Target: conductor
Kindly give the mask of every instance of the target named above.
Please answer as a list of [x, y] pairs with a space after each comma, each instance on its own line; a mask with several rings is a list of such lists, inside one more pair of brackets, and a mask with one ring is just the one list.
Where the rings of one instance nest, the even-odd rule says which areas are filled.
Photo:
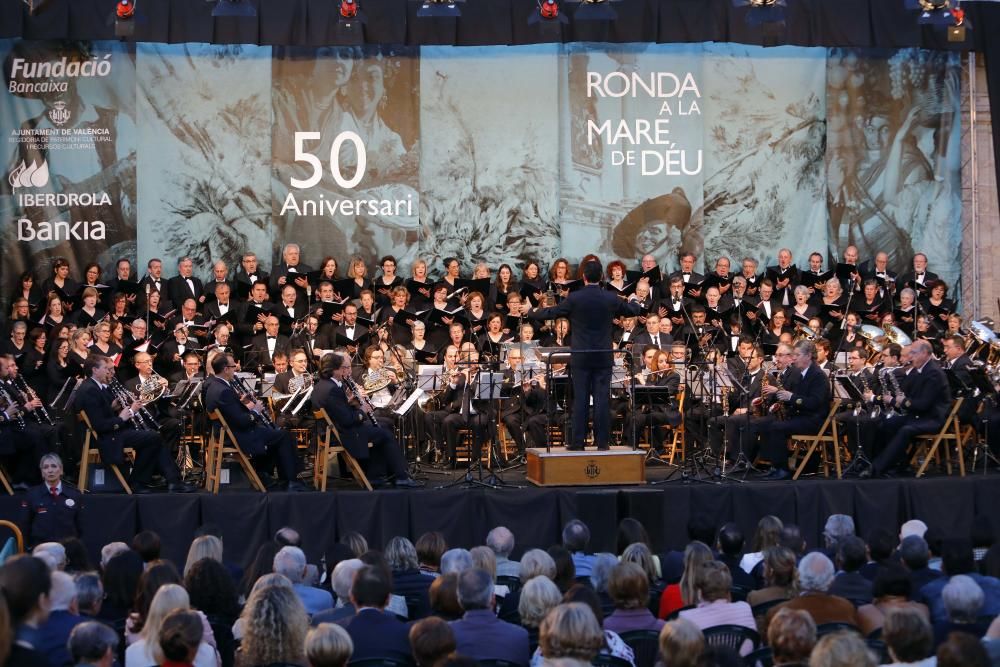
[[602, 289], [599, 284], [603, 271], [600, 261], [590, 260], [583, 267], [584, 287], [572, 293], [558, 305], [529, 312], [528, 303], [522, 304], [522, 313], [532, 320], [548, 320], [564, 317], [569, 317], [572, 332], [570, 366], [573, 390], [572, 430], [569, 450], [582, 451], [587, 430], [588, 410], [591, 398], [593, 402], [594, 440], [599, 450], [609, 450], [610, 428], [609, 399], [613, 360], [612, 346], [613, 318], [618, 317], [630, 317], [639, 315], [640, 307], [634, 300], [634, 294], [629, 301], [622, 301], [615, 293]]

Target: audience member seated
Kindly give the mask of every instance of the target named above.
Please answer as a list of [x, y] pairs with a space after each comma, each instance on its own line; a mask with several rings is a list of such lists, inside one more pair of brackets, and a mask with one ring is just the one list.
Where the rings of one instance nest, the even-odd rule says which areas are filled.
[[68, 649], [73, 665], [80, 667], [113, 667], [116, 663], [116, 657], [120, 640], [117, 634], [111, 628], [104, 624], [96, 621], [87, 621], [74, 627], [68, 641]]
[[553, 582], [544, 576], [538, 576], [529, 581], [522, 589], [518, 609], [520, 620], [520, 625], [528, 631], [529, 639], [529, 651], [534, 652], [538, 644], [539, 626], [547, 613], [561, 603], [562, 595]]
[[832, 561], [836, 556], [840, 541], [844, 538], [855, 535], [855, 523], [851, 516], [843, 514], [832, 514], [828, 518], [825, 524], [823, 532], [824, 548], [824, 552]]
[[665, 624], [659, 634], [659, 651], [660, 663], [665, 667], [694, 667], [698, 665], [705, 647], [704, 637], [700, 629], [693, 623], [685, 619], [678, 618]]
[[[687, 527], [688, 545], [697, 542], [707, 545], [712, 544], [717, 537], [716, 524], [710, 516], [700, 513], [695, 513], [688, 520]], [[662, 578], [669, 584], [675, 584], [679, 582], [684, 571], [686, 549], [678, 551], [673, 550], [666, 553], [661, 561]]]
[[771, 515], [765, 515], [758, 522], [752, 542], [753, 551], [743, 555], [740, 564], [741, 568], [748, 573], [753, 573], [755, 569], [763, 559], [764, 552], [768, 549], [778, 545], [783, 523], [778, 517]]
[[459, 575], [454, 572], [437, 577], [429, 589], [429, 596], [432, 614], [436, 617], [446, 621], [460, 620], [464, 612], [458, 600], [458, 585]]
[[10, 647], [5, 665], [12, 667], [45, 665], [45, 658], [40, 651], [38, 630], [46, 621], [49, 613], [48, 604], [52, 581], [48, 567], [42, 560], [29, 555], [19, 555], [8, 560], [0, 570], [0, 614], [9, 618], [9, 628], [4, 617], [0, 630], [4, 636], [3, 647]]
[[776, 546], [766, 550], [764, 554], [762, 573], [765, 587], [752, 591], [748, 594], [747, 601], [752, 607], [771, 602], [790, 599], [798, 593], [796, 582], [798, 577], [796, 556], [792, 550], [784, 546]]
[[978, 613], [985, 615], [994, 616], [1000, 613], [1000, 580], [982, 575], [975, 571], [975, 564], [971, 540], [951, 540], [944, 543], [942, 550], [942, 571], [945, 576], [930, 582], [920, 589], [918, 599], [927, 604], [930, 610], [932, 623], [936, 624], [947, 620], [947, 615], [942, 598], [942, 591], [952, 576], [966, 575], [973, 579], [980, 588], [984, 597], [982, 610]]
[[[537, 576], [545, 576], [554, 582], [556, 574], [556, 565], [554, 560], [547, 552], [540, 549], [530, 549], [522, 556], [519, 569], [519, 577], [521, 589], [533, 578]], [[498, 616], [502, 619], [515, 624], [520, 624], [518, 612], [520, 589], [508, 595], [502, 602]]]
[[50, 667], [58, 667], [69, 663], [70, 657], [67, 647], [67, 642], [74, 627], [86, 620], [77, 613], [76, 585], [72, 577], [65, 572], [55, 571], [51, 573], [51, 587], [49, 595], [50, 612], [48, 618], [38, 629], [38, 637], [36, 647], [46, 658]]
[[859, 628], [864, 636], [869, 636], [883, 626], [885, 616], [891, 611], [897, 609], [910, 609], [921, 615], [929, 624], [930, 616], [926, 605], [912, 601], [912, 585], [907, 572], [900, 564], [890, 566], [879, 573], [873, 584], [873, 603], [858, 607]]
[[776, 614], [769, 627], [766, 640], [771, 649], [773, 665], [787, 667], [807, 665], [810, 654], [817, 641], [817, 633], [816, 626], [809, 614], [803, 610], [783, 609]]
[[836, 560], [840, 570], [835, 576], [829, 592], [849, 600], [859, 606], [871, 602], [872, 598], [872, 583], [860, 573], [861, 569], [867, 562], [867, 548], [863, 540], [853, 535], [848, 535], [838, 541]]
[[447, 574], [453, 572], [459, 574], [473, 567], [473, 563], [471, 555], [468, 550], [461, 548], [454, 548], [446, 551], [442, 554], [440, 562], [440, 570], [441, 574]]
[[615, 567], [619, 562], [618, 558], [613, 554], [607, 553], [597, 553], [590, 578], [591, 586], [598, 595], [604, 614], [609, 614], [613, 611], [614, 606], [607, 589], [611, 573]]
[[897, 550], [899, 545], [897, 536], [891, 531], [884, 528], [877, 528], [871, 532], [867, 540], [869, 555], [869, 561], [861, 568], [860, 573], [867, 579], [873, 582], [880, 572], [893, 565], [898, 565], [900, 560]]
[[309, 627], [308, 617], [300, 599], [292, 587], [280, 584], [270, 583], [254, 589], [241, 615], [243, 631], [239, 663], [241, 667], [262, 667], [276, 663], [304, 664], [303, 650], [306, 633]]
[[[621, 556], [630, 545], [638, 543], [644, 545], [652, 553], [652, 543], [646, 530], [642, 523], [635, 519], [630, 517], [626, 517], [619, 522], [617, 540], [617, 553]], [[662, 569], [660, 560], [657, 555], [653, 554], [652, 557], [655, 568], [655, 574], [654, 581], [663, 579]]]
[[911, 665], [915, 667], [932, 667], [936, 661], [933, 654], [933, 632], [926, 615], [912, 608], [902, 607], [888, 610], [880, 639], [885, 643], [891, 663], [895, 665]]
[[105, 594], [97, 620], [104, 622], [114, 628], [124, 628], [131, 608], [135, 599], [139, 581], [143, 572], [143, 565], [139, 556], [124, 545], [124, 550], [108, 557], [105, 562], [102, 548], [102, 562], [103, 570], [102, 583]]
[[430, 608], [428, 590], [434, 578], [420, 572], [416, 548], [407, 538], [398, 536], [391, 539], [386, 546], [384, 556], [392, 571], [392, 593], [406, 598], [409, 620], [417, 620], [430, 614]]
[[740, 567], [741, 555], [744, 547], [745, 539], [742, 532], [735, 523], [727, 523], [720, 528], [716, 542], [719, 553], [718, 560], [727, 566], [732, 577], [733, 585], [748, 592], [757, 587], [755, 579]]
[[157, 644], [158, 654], [162, 656], [158, 664], [164, 667], [193, 667], [198, 664], [195, 659], [204, 644], [202, 640], [203, 634], [203, 625], [198, 614], [183, 610], [174, 610], [168, 614], [161, 625]]
[[239, 602], [235, 584], [226, 567], [220, 561], [209, 558], [198, 559], [187, 571], [184, 580], [184, 586], [189, 592], [191, 606], [206, 615], [212, 625], [221, 624], [229, 628], [239, 615]]
[[679, 584], [669, 584], [661, 596], [658, 618], [664, 619], [682, 608], [693, 606], [697, 601], [697, 574], [704, 563], [713, 560], [713, 554], [706, 544], [697, 541], [689, 544], [684, 551], [683, 564], [683, 572], [680, 577]]
[[650, 592], [647, 606], [654, 615], [659, 611], [660, 599], [665, 586], [658, 576], [655, 561], [646, 543], [638, 542], [630, 545], [622, 552], [621, 561], [634, 563], [644, 571], [648, 580]]
[[448, 622], [436, 617], [429, 617], [412, 623], [409, 632], [409, 640], [412, 650], [413, 658], [417, 667], [434, 667], [439, 664], [448, 656], [454, 653], [456, 649], [456, 643], [454, 634]]
[[591, 537], [589, 527], [580, 520], [575, 519], [568, 522], [564, 527], [562, 533], [562, 545], [569, 551], [572, 556], [576, 577], [589, 577], [594, 560], [594, 555], [586, 553]]
[[308, 566], [304, 552], [300, 548], [293, 546], [283, 546], [275, 556], [273, 564], [273, 571], [286, 577], [292, 582], [294, 591], [299, 597], [308, 615], [312, 615], [321, 611], [327, 610], [333, 606], [332, 595], [328, 591], [304, 584]]
[[361, 660], [379, 658], [408, 662], [412, 659], [408, 638], [408, 627], [390, 614], [384, 613], [391, 593], [391, 575], [386, 567], [366, 566], [356, 572], [351, 589], [350, 598], [357, 610], [356, 614], [345, 626], [354, 644], [353, 660]]
[[[285, 576], [279, 574], [272, 573], [263, 575], [256, 580], [249, 592], [248, 599], [253, 596], [256, 592], [270, 586], [275, 586], [287, 589], [294, 594], [294, 590], [291, 583]], [[244, 616], [241, 611], [241, 616], [234, 623], [231, 630], [235, 642], [241, 642], [244, 630]]]
[[620, 634], [626, 632], [638, 630], [653, 630], [658, 631], [664, 626], [664, 621], [654, 616], [648, 609], [649, 591], [649, 582], [646, 573], [635, 563], [622, 562], [613, 569], [609, 580], [608, 589], [615, 607], [614, 612], [604, 620], [604, 627]]
[[305, 640], [305, 655], [310, 667], [345, 667], [351, 659], [353, 651], [353, 643], [347, 631], [341, 626], [331, 623], [323, 623], [310, 629]]
[[[154, 595], [136, 641], [125, 650], [125, 667], [144, 667], [161, 664], [164, 658], [159, 642], [162, 626], [168, 615], [175, 611], [190, 611], [190, 602], [188, 593], [183, 587], [177, 584], [168, 583], [160, 586]], [[195, 654], [190, 661], [197, 667], [217, 667], [216, 650], [201, 638], [204, 633], [204, 622], [200, 615], [195, 614], [201, 626], [199, 637], [200, 645], [196, 647]]]
[[[565, 603], [576, 602], [586, 604], [592, 611], [599, 624], [603, 627], [604, 617], [601, 601], [593, 589], [581, 584], [576, 584], [568, 590], [561, 600]], [[598, 653], [602, 655], [607, 655], [624, 660], [629, 663], [634, 665], [635, 659], [633, 649], [626, 644], [617, 633], [611, 630], [604, 629], [604, 644]], [[533, 663], [542, 657], [540, 651], [536, 651], [532, 658]]]
[[934, 621], [934, 632], [935, 646], [941, 645], [952, 632], [962, 632], [972, 635], [978, 639], [982, 638], [989, 626], [989, 622], [980, 621], [979, 616], [983, 607], [984, 599], [984, 592], [973, 579], [966, 575], [954, 575], [943, 588], [941, 597], [947, 616], [946, 621]]
[[846, 599], [827, 593], [834, 577], [834, 567], [832, 561], [821, 552], [811, 552], [804, 557], [799, 566], [799, 581], [800, 593], [796, 596], [769, 611], [765, 621], [765, 635], [767, 625], [778, 610], [784, 608], [805, 610], [811, 615], [817, 626], [827, 623], [845, 623], [857, 626], [857, 614], [854, 605]]
[[953, 633], [948, 637], [947, 641], [937, 648], [936, 663], [938, 667], [987, 667], [990, 663], [988, 655], [983, 645], [973, 637], [965, 633]]
[[545, 618], [540, 629], [540, 649], [547, 665], [558, 665], [562, 667], [588, 667], [604, 643], [604, 636], [601, 628], [589, 607], [581, 603], [574, 602], [561, 604], [552, 610]]
[[809, 667], [877, 667], [878, 659], [867, 646], [863, 639], [857, 633], [849, 631], [831, 633], [819, 639], [809, 658]]
[[423, 534], [417, 539], [415, 546], [417, 553], [420, 571], [425, 574], [435, 577], [439, 576], [440, 572], [441, 557], [447, 549], [447, 544], [442, 534], [437, 531], [431, 531]]
[[[727, 566], [719, 561], [710, 561], [702, 565], [698, 578], [698, 591], [699, 603], [692, 609], [682, 610], [679, 616], [693, 622], [702, 630], [721, 625], [739, 625], [757, 632], [757, 626], [748, 603], [742, 601], [732, 602], [731, 597], [732, 580]], [[740, 649], [741, 655], [746, 655], [754, 649], [753, 642], [748, 640]]]
[[162, 586], [168, 584], [183, 584], [179, 574], [173, 563], [167, 560], [156, 560], [147, 564], [145, 569], [140, 577], [135, 596], [134, 609], [129, 615], [126, 625], [125, 635], [126, 645], [129, 645], [138, 639], [139, 634], [142, 630], [151, 604], [155, 595]]
[[[589, 574], [585, 577], [581, 576], [579, 580], [577, 579], [576, 568], [572, 553], [568, 549], [561, 545], [553, 545], [548, 548], [547, 552], [552, 558], [555, 564], [556, 571], [553, 581], [563, 593], [578, 581], [582, 582], [585, 581], [589, 582]], [[592, 564], [588, 567], [592, 570]]]
[[496, 572], [498, 577], [518, 577], [520, 569], [519, 561], [511, 560], [510, 556], [515, 547], [515, 539], [513, 533], [505, 527], [499, 526], [490, 531], [486, 538], [486, 546], [492, 550], [496, 557]]
[[334, 568], [331, 578], [331, 586], [336, 597], [336, 603], [334, 607], [312, 615], [311, 622], [314, 627], [322, 623], [342, 623], [355, 615], [356, 611], [354, 606], [350, 599], [350, 592], [355, 573], [365, 565], [360, 559], [350, 558], [339, 562]]
[[924, 538], [919, 535], [911, 535], [902, 539], [899, 549], [900, 560], [908, 572], [912, 583], [912, 596], [917, 597], [924, 586], [943, 576], [940, 571], [929, 567], [929, 562], [931, 555], [928, 545]]
[[528, 632], [523, 628], [498, 619], [494, 611], [493, 579], [484, 570], [470, 569], [459, 575], [458, 598], [464, 612], [462, 619], [451, 622], [459, 654], [479, 660], [490, 659], [505, 660], [518, 665], [527, 666], [530, 658]]
[[506, 585], [497, 584], [496, 563], [496, 556], [492, 549], [486, 546], [476, 546], [469, 551], [473, 559], [473, 564], [474, 568], [481, 569], [490, 574], [491, 578], [494, 582], [494, 594], [497, 599], [498, 608], [502, 601], [510, 592], [510, 588]]
[[84, 572], [76, 576], [75, 581], [77, 595], [76, 599], [78, 612], [85, 621], [96, 619], [102, 608], [105, 595], [104, 589], [99, 575], [94, 572]]

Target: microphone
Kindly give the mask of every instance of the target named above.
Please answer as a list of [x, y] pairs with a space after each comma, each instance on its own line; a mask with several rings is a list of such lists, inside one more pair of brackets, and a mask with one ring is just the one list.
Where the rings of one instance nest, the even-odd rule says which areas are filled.
[[149, 296], [151, 289], [151, 284], [147, 282], [145, 285], [145, 293], [147, 297]]

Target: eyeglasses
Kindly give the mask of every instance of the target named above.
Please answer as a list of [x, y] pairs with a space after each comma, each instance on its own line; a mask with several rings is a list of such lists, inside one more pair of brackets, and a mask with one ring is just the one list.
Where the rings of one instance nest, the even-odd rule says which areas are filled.
[[229, 368], [236, 368], [239, 366], [235, 364], [228, 364], [224, 367]]

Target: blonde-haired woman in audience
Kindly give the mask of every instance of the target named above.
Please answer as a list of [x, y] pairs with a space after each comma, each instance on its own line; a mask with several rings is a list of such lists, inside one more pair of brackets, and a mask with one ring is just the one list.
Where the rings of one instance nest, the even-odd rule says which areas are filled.
[[680, 618], [666, 623], [659, 633], [659, 645], [660, 663], [665, 667], [693, 667], [698, 664], [705, 647], [705, 640], [702, 632], [695, 624], [688, 620]]
[[[275, 573], [269, 573], [258, 578], [251, 589], [251, 596], [257, 591], [268, 586], [275, 586], [288, 588], [290, 590], [294, 590], [293, 586], [290, 580], [283, 575]], [[233, 623], [232, 632], [235, 641], [239, 642], [242, 639], [244, 631], [244, 622], [242, 616]]]
[[241, 616], [243, 623], [243, 637], [237, 665], [241, 667], [262, 667], [276, 663], [302, 664], [304, 660], [304, 643], [309, 624], [308, 616], [297, 594], [290, 588], [272, 585], [259, 588], [252, 593]]
[[496, 585], [497, 571], [496, 554], [492, 549], [486, 546], [478, 546], [470, 549], [470, 555], [472, 556], [474, 567], [482, 569], [490, 574], [491, 578], [494, 582], [494, 595], [496, 596], [498, 605], [509, 593], [509, 587], [505, 585]]
[[[547, 614], [561, 602], [562, 596], [557, 586], [546, 576], [538, 576], [531, 580], [522, 588], [518, 608], [521, 624], [529, 632], [529, 649], [533, 654], [538, 645], [540, 626]], [[541, 664], [541, 654], [535, 654], [532, 658], [533, 667]]]
[[194, 564], [201, 559], [208, 558], [217, 561], [221, 563], [223, 556], [223, 544], [220, 538], [213, 535], [203, 535], [198, 537], [192, 542], [188, 552], [183, 574], [186, 576]]
[[658, 618], [665, 619], [680, 608], [692, 606], [698, 602], [697, 587], [697, 574], [704, 563], [711, 561], [714, 557], [710, 548], [702, 542], [693, 541], [684, 550], [684, 569], [679, 584], [671, 584], [666, 588], [661, 596]]
[[591, 609], [583, 603], [573, 602], [558, 605], [547, 614], [540, 627], [540, 647], [547, 666], [558, 667], [588, 667], [604, 644], [604, 634]]
[[[188, 593], [182, 586], [175, 584], [165, 584], [158, 589], [152, 601], [142, 630], [138, 639], [127, 648], [125, 654], [125, 667], [144, 667], [161, 664], [164, 658], [159, 643], [160, 630], [164, 620], [170, 612], [177, 610], [187, 611], [191, 609]], [[215, 649], [203, 640], [199, 645], [193, 664], [197, 667], [219, 667], [221, 662]]]
[[346, 630], [337, 624], [329, 623], [323, 623], [308, 631], [305, 642], [305, 652], [309, 667], [346, 667], [350, 659], [354, 649], [352, 640]]

